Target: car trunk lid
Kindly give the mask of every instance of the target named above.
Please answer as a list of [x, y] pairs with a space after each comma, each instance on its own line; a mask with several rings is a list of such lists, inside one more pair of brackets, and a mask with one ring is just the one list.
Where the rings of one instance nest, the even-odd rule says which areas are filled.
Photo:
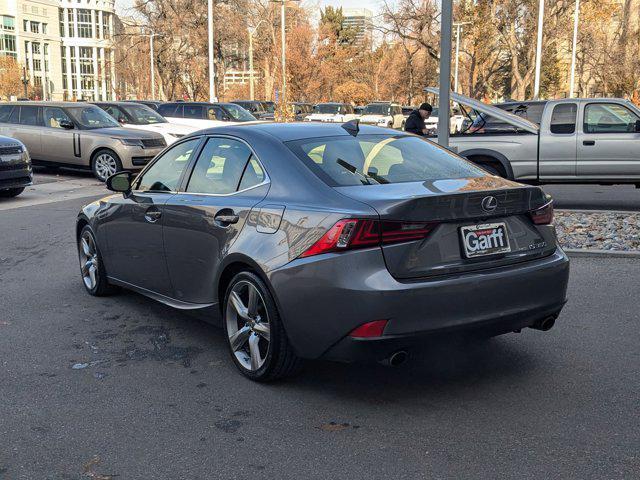
[[[449, 179], [421, 182], [335, 187], [341, 193], [371, 206], [377, 211], [382, 222], [406, 222], [408, 229], [422, 222], [431, 224], [429, 234], [418, 240], [382, 245], [385, 262], [390, 273], [399, 280], [481, 269], [509, 264], [547, 255], [555, 250], [555, 239], [552, 229], [536, 228], [529, 216], [529, 212], [539, 209], [549, 201], [541, 188], [524, 186], [508, 180], [488, 176], [475, 178]], [[471, 228], [480, 232], [487, 231], [489, 225], [504, 233], [509, 251], [500, 250], [493, 254], [472, 256], [464, 247], [463, 234]]]

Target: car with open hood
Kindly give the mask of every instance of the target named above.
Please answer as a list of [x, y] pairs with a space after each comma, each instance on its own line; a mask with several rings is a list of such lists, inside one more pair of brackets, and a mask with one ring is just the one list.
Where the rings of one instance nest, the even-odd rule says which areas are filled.
[[[628, 100], [616, 98], [568, 98], [542, 101], [508, 102], [498, 105], [489, 105], [461, 94], [451, 93], [451, 99], [463, 107], [468, 120], [462, 130], [451, 137], [450, 144], [460, 154], [493, 173], [523, 182], [538, 184], [560, 183], [634, 184], [640, 189], [640, 108]], [[439, 90], [431, 87], [426, 90], [437, 95]]]

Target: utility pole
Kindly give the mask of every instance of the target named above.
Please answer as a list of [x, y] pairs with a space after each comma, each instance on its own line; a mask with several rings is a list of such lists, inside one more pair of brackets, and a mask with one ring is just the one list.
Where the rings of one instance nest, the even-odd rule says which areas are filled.
[[208, 24], [208, 55], [209, 91], [209, 102], [216, 102], [215, 81], [214, 51], [213, 13], [213, 0], [208, 0], [207, 22]]
[[570, 75], [570, 83], [569, 96], [571, 99], [574, 95], [575, 87], [575, 70], [576, 66], [577, 44], [577, 40], [579, 21], [579, 0], [576, 0], [574, 18], [573, 42], [572, 51], [572, 57]]
[[534, 91], [534, 99], [539, 99], [540, 79], [541, 62], [542, 50], [543, 35], [544, 13], [544, 0], [539, 0], [538, 27], [537, 37], [536, 58], [535, 70]]
[[456, 28], [456, 47], [455, 51], [454, 84], [454, 92], [458, 92], [458, 82], [459, 60], [459, 52], [460, 38], [462, 30], [463, 25], [471, 24], [473, 22], [454, 22], [453, 24]]
[[450, 98], [451, 76], [452, 30], [452, 0], [442, 0], [441, 23], [440, 54], [439, 98], [438, 129], [438, 144], [443, 147], [449, 148], [450, 118]]

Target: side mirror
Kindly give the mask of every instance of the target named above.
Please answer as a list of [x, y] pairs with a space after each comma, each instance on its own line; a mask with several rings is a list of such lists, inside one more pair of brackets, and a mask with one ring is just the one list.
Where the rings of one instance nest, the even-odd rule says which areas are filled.
[[636, 120], [635, 125], [635, 132], [640, 132], [640, 120]]
[[59, 126], [64, 129], [74, 129], [74, 125], [71, 121], [67, 120], [60, 120], [59, 122]]
[[222, 116], [222, 121], [229, 121], [231, 120], [229, 116], [225, 115]]
[[118, 116], [118, 121], [121, 125], [122, 124], [126, 123], [126, 118], [124, 116], [120, 116], [119, 118]]
[[105, 185], [107, 189], [116, 192], [124, 193], [128, 193], [131, 191], [132, 183], [133, 176], [131, 172], [127, 171], [122, 171], [114, 174], [107, 178]]

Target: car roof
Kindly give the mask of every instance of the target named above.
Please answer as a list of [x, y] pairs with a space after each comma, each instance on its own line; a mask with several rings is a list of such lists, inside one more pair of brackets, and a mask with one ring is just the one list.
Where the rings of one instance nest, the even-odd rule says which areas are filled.
[[[283, 142], [310, 138], [334, 136], [347, 136], [351, 134], [345, 130], [340, 123], [328, 123], [296, 122], [286, 123], [266, 122], [264, 123], [236, 124], [231, 126], [214, 127], [197, 132], [191, 135], [197, 136], [203, 134], [237, 134], [249, 136], [253, 133], [260, 133], [267, 134]], [[385, 128], [359, 124], [359, 134], [364, 135], [371, 134], [405, 136], [409, 135], [401, 131]]]
[[26, 106], [40, 106], [63, 107], [86, 106], [93, 104], [86, 102], [74, 102], [52, 101], [31, 101], [27, 102], [21, 101], [14, 102], [1, 102], [0, 105]]

